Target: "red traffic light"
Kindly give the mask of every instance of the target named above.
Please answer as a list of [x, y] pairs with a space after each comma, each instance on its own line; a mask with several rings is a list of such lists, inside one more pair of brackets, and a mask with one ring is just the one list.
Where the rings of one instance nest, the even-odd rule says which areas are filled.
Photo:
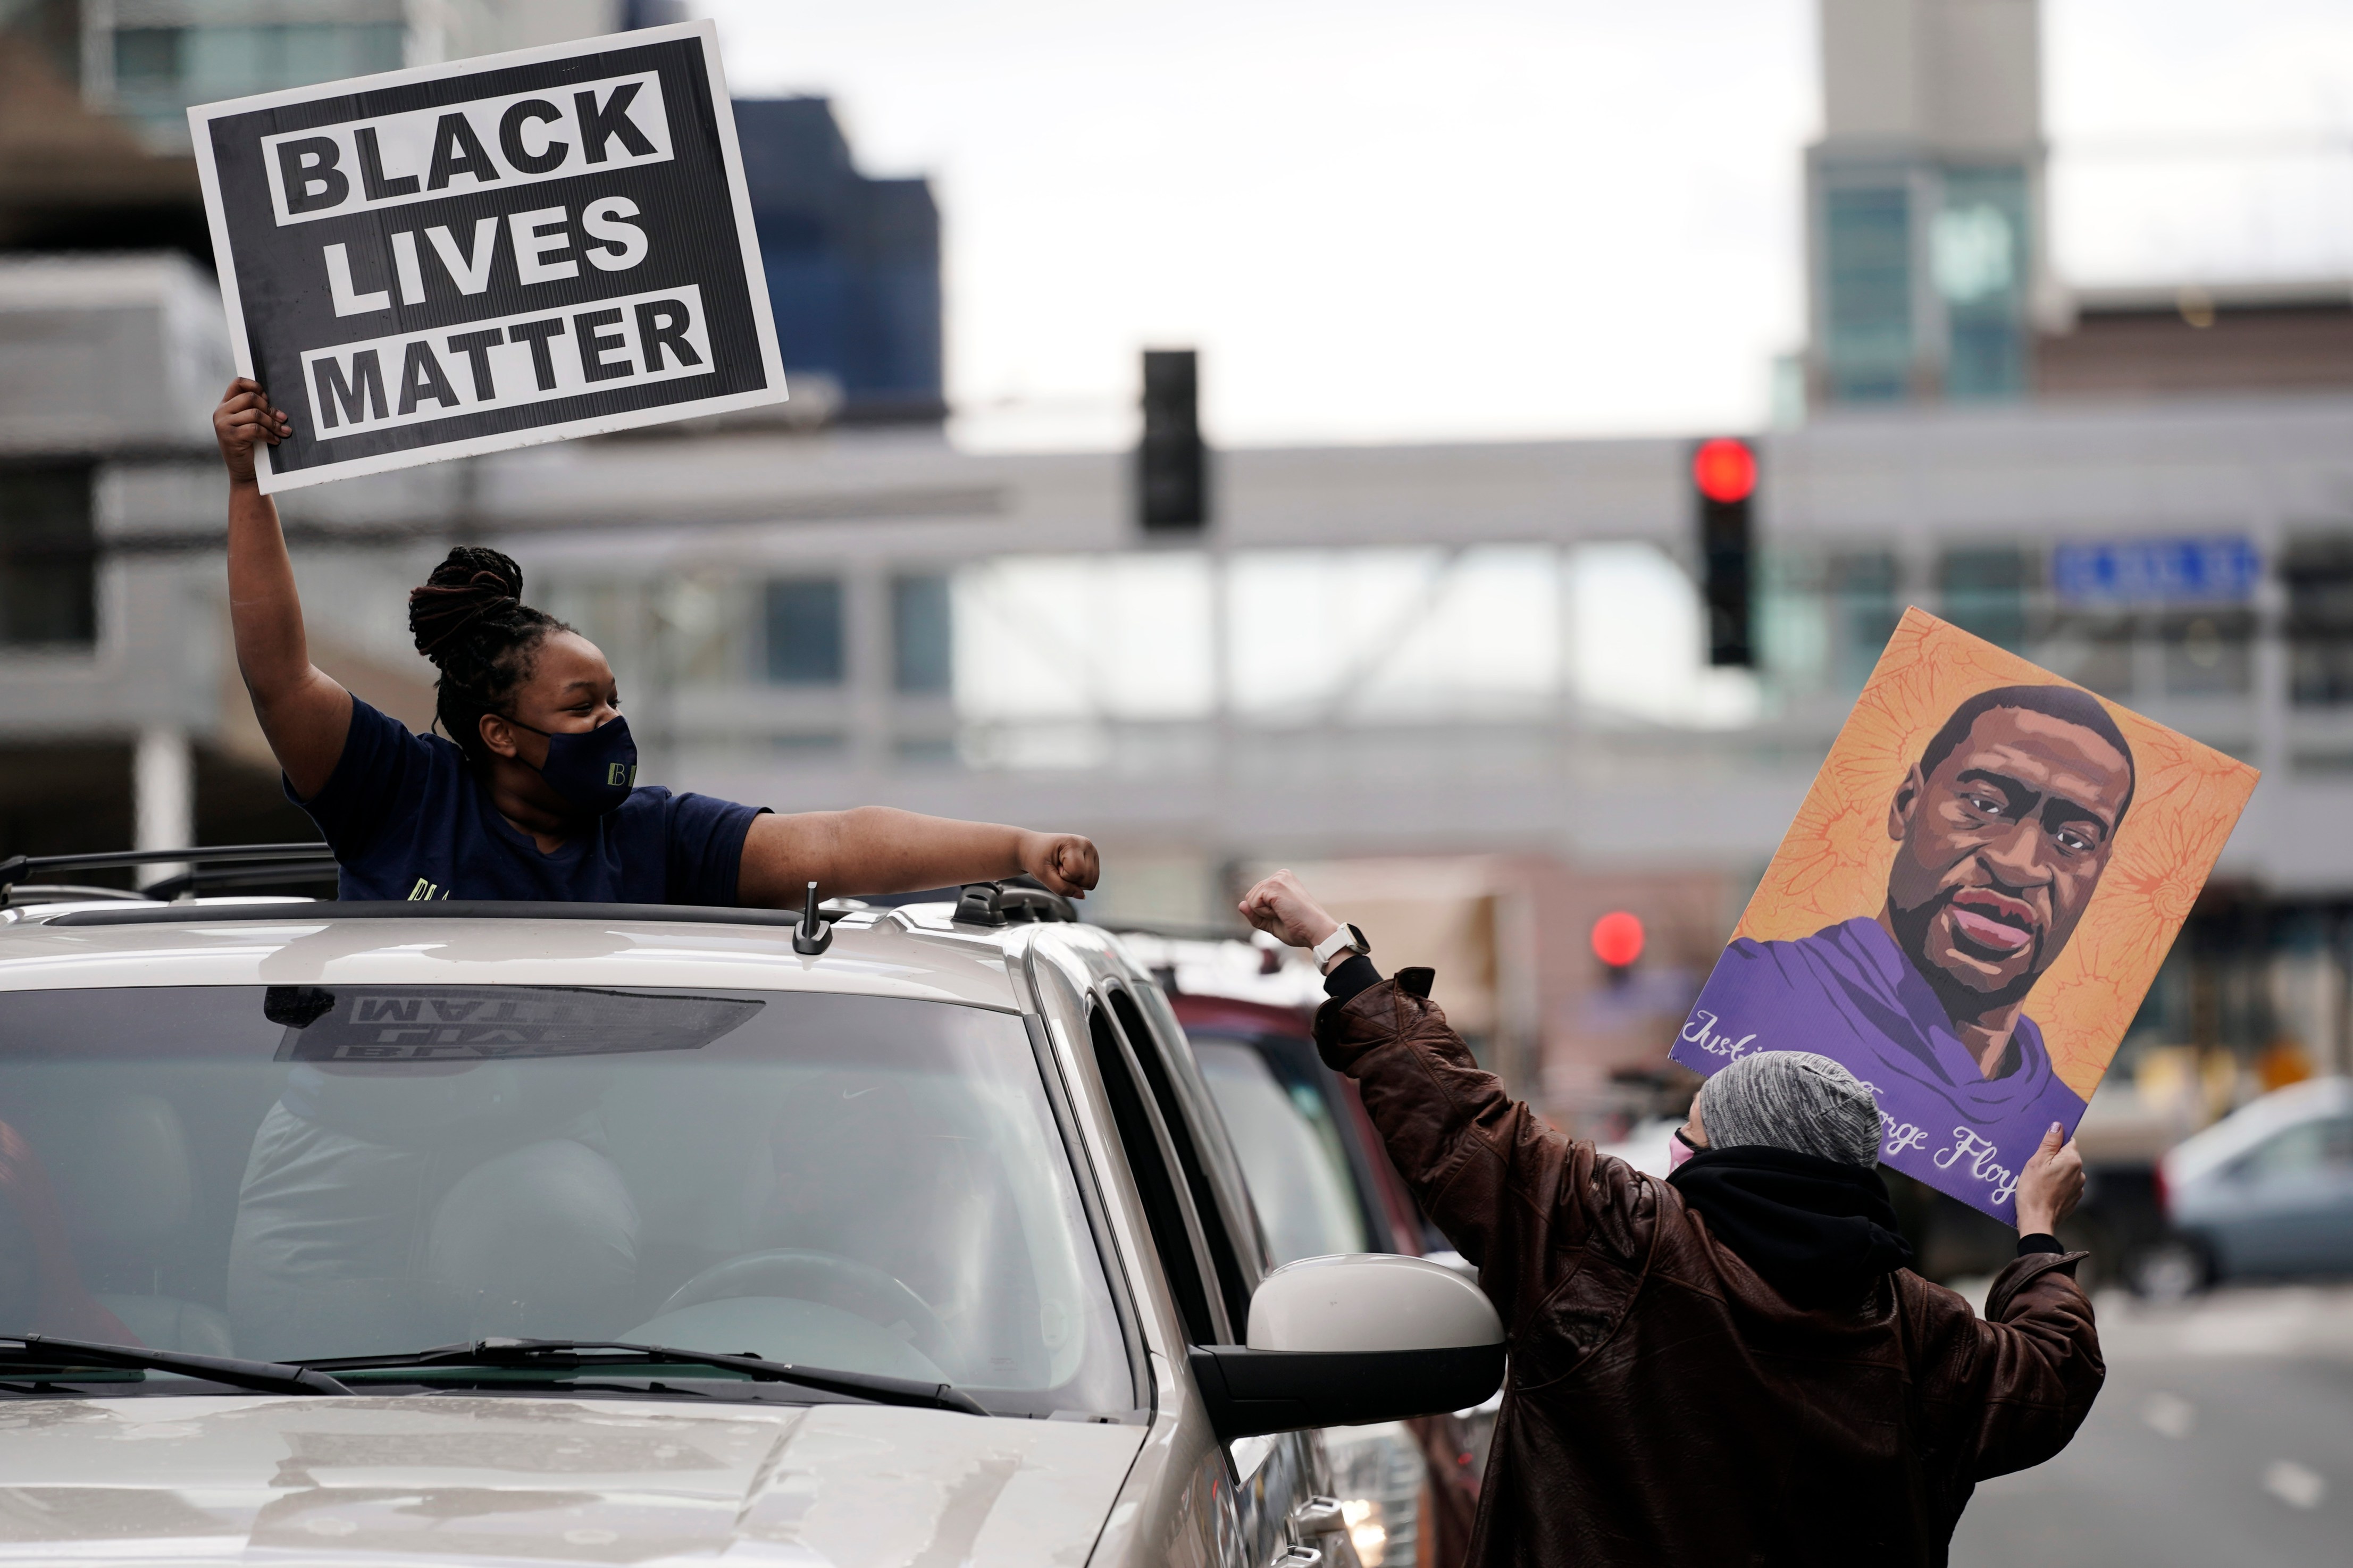
[[1615, 910], [1603, 915], [1595, 922], [1590, 933], [1590, 944], [1595, 956], [1603, 963], [1614, 969], [1628, 968], [1640, 958], [1644, 947], [1645, 932], [1640, 919], [1630, 911]]
[[1720, 437], [1707, 440], [1699, 447], [1693, 460], [1693, 479], [1703, 495], [1712, 501], [1727, 504], [1746, 500], [1756, 489], [1757, 468], [1755, 456], [1746, 443], [1736, 439]]

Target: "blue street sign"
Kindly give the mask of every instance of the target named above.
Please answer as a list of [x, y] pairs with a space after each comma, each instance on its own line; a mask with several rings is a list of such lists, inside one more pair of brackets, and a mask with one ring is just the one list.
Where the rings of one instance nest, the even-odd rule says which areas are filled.
[[2240, 535], [2064, 542], [2053, 548], [2052, 581], [2060, 602], [2073, 606], [2156, 606], [2243, 603], [2252, 598], [2263, 570], [2260, 554], [2253, 542]]

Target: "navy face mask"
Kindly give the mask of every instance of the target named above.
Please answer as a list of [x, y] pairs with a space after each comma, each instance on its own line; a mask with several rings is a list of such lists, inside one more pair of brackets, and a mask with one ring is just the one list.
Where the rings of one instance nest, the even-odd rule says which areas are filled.
[[538, 770], [550, 787], [569, 804], [589, 816], [603, 816], [618, 807], [632, 792], [638, 756], [625, 717], [617, 716], [590, 731], [546, 731], [512, 719], [507, 721], [544, 735], [548, 741], [547, 757]]

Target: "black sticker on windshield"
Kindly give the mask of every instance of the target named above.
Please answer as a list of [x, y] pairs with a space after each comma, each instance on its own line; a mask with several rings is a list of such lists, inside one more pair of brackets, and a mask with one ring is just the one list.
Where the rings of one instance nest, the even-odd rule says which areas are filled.
[[271, 1021], [290, 1024], [277, 1060], [319, 1062], [437, 1062], [696, 1050], [738, 1028], [765, 1005], [762, 1001], [722, 996], [547, 986], [340, 986], [301, 989], [299, 1010], [270, 988], [277, 1008], [264, 1007]]

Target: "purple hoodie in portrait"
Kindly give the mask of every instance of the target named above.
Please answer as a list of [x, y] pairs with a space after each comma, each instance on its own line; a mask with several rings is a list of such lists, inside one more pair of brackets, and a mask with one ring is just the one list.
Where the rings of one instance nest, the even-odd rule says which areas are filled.
[[2085, 1103], [2054, 1074], [2039, 1026], [2021, 1015], [2000, 1074], [1988, 1079], [1932, 988], [1876, 920], [1863, 916], [1793, 942], [1731, 942], [1713, 971], [1672, 1049], [1673, 1059], [1707, 1075], [1752, 1052], [1800, 1048], [1841, 1061], [1875, 1091], [1883, 1119], [1882, 1162], [2007, 1222], [2014, 1222], [2016, 1177], [2054, 1121], [2072, 1134]]

